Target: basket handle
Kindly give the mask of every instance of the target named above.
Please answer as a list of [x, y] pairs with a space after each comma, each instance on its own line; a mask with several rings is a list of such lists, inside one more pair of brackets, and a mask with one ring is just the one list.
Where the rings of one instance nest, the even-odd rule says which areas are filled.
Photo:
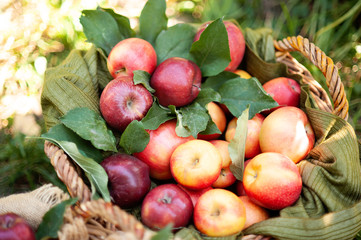
[[301, 36], [284, 38], [283, 40], [275, 41], [274, 44], [275, 47], [278, 51], [285, 52], [297, 51], [301, 53], [307, 58], [316, 66], [321, 70], [326, 79], [326, 83], [333, 101], [333, 108], [331, 113], [340, 117], [347, 120], [348, 116], [348, 112], [349, 106], [347, 98], [344, 90], [344, 86], [342, 82], [338, 73], [338, 69], [331, 58], [328, 57], [325, 53], [312, 43], [308, 39]]

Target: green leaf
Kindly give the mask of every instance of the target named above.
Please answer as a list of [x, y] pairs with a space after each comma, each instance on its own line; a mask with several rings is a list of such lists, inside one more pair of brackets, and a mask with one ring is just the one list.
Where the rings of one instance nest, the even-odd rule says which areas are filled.
[[155, 48], [157, 55], [158, 60], [158, 64], [169, 58], [174, 57], [179, 57], [189, 59], [189, 52], [191, 48], [193, 41], [195, 33], [195, 29], [190, 25], [181, 23], [182, 24], [177, 24], [167, 29], [162, 31], [158, 36], [155, 42]]
[[145, 129], [142, 123], [136, 120], [133, 120], [127, 127], [124, 131], [120, 139], [120, 145], [124, 150], [127, 154], [130, 154], [143, 151], [149, 142], [150, 137], [148, 132]]
[[142, 38], [149, 42], [154, 46], [154, 43], [159, 33], [163, 30], [167, 28], [168, 19], [165, 13], [166, 9], [166, 4], [165, 0], [148, 0], [143, 9], [140, 16], [139, 21], [139, 29], [141, 38]]
[[157, 234], [152, 237], [151, 240], [164, 240], [171, 239], [173, 235], [172, 232], [172, 228], [173, 228], [172, 224], [168, 224], [168, 225], [159, 231], [158, 230]]
[[84, 139], [88, 140], [92, 143], [95, 148], [106, 151], [110, 151], [117, 152], [116, 144], [116, 140], [111, 130], [108, 129], [105, 120], [97, 113], [87, 108], [76, 108], [71, 110], [65, 115], [61, 118], [61, 122], [67, 127], [75, 132]]
[[247, 136], [248, 122], [248, 118], [249, 108], [247, 107], [242, 113], [240, 117], [237, 120], [237, 124], [234, 137], [230, 142], [228, 148], [228, 149], [232, 162], [230, 166], [230, 169], [233, 174], [237, 179], [242, 181], [243, 177], [244, 163], [245, 149], [245, 145]]
[[136, 70], [134, 71], [133, 72], [134, 76], [133, 77], [133, 81], [135, 85], [140, 84], [142, 84], [149, 92], [154, 93], [155, 91], [150, 85], [149, 83], [150, 79], [150, 74], [148, 72], [140, 70]]
[[190, 53], [200, 68], [203, 76], [212, 76], [216, 75], [224, 70], [229, 64], [231, 60], [230, 56], [230, 52], [228, 42], [228, 38], [227, 31], [222, 20], [223, 19], [218, 19], [208, 25], [208, 26], [202, 33], [198, 41], [194, 42], [191, 48]]
[[46, 133], [42, 134], [40, 138], [46, 139], [50, 139], [50, 141], [63, 141], [72, 142], [76, 144], [78, 149], [81, 154], [89, 158], [93, 158], [96, 162], [100, 162], [104, 159], [100, 151], [91, 145], [89, 141], [87, 141], [80, 137], [74, 132], [62, 124], [59, 124], [49, 129], [50, 130]]
[[213, 134], [217, 133], [222, 134], [222, 132], [218, 129], [217, 125], [213, 122], [211, 118], [209, 118], [206, 129], [204, 131], [200, 132], [200, 134], [205, 135]]
[[229, 80], [234, 79], [239, 79], [240, 77], [240, 76], [234, 73], [228, 71], [224, 71], [215, 76], [210, 77], [209, 76], [203, 84], [202, 82], [202, 89], [207, 88], [211, 88], [216, 91], [218, 91], [221, 86], [226, 82]]
[[256, 54], [262, 59], [267, 62], [275, 62], [275, 51], [273, 41], [272, 33], [272, 29], [267, 28], [263, 28], [255, 29], [246, 28], [245, 33], [245, 38], [246, 42], [253, 51]]
[[208, 122], [210, 118], [209, 114], [208, 114], [206, 109], [196, 102], [193, 103], [185, 107], [181, 107], [178, 112], [177, 117], [177, 124], [176, 131], [177, 135], [183, 137], [187, 137], [191, 135], [195, 138], [197, 138], [198, 133], [203, 131], [206, 130]]
[[120, 33], [117, 22], [111, 14], [107, 12], [98, 9], [96, 10], [83, 10], [80, 19], [80, 23], [82, 24], [84, 33], [87, 37], [88, 41], [94, 43], [98, 47], [104, 50], [108, 56], [113, 47], [120, 41], [124, 39], [124, 36]]
[[250, 106], [249, 113], [249, 117], [252, 118], [255, 114], [268, 109], [278, 106], [277, 102], [275, 102], [271, 96], [265, 92], [262, 86], [256, 78], [244, 79], [238, 78], [227, 81], [219, 88], [219, 92], [222, 97], [222, 101], [221, 102], [225, 104], [232, 114], [236, 117], [240, 116], [245, 109], [246, 109], [248, 105]]
[[113, 9], [101, 8], [100, 9], [108, 13], [114, 18], [117, 23], [118, 27], [118, 31], [119, 31], [123, 38], [123, 39], [132, 37], [136, 34], [135, 33], [132, 28], [131, 28], [129, 19], [126, 17], [118, 14], [113, 11]]
[[170, 109], [164, 108], [160, 106], [157, 102], [154, 102], [150, 109], [148, 111], [146, 115], [141, 121], [145, 129], [154, 130], [158, 128], [161, 124], [176, 117], [171, 111]]
[[194, 101], [195, 102], [199, 103], [200, 105], [204, 107], [210, 102], [220, 102], [221, 100], [221, 95], [217, 92], [214, 90], [210, 88], [202, 88], [197, 97]]
[[[41, 138], [53, 142], [59, 146], [67, 155], [71, 157], [74, 162], [86, 173], [86, 175], [92, 183], [101, 194], [104, 200], [110, 202], [110, 195], [107, 187], [108, 181], [108, 177], [103, 167], [94, 160], [94, 158], [90, 158], [88, 153], [93, 149], [97, 150], [90, 143], [85, 150], [84, 144], [84, 140], [77, 135], [72, 131], [61, 124], [62, 125], [57, 125], [50, 129], [49, 132], [42, 135]], [[103, 159], [101, 157], [98, 161]], [[82, 147], [82, 149], [79, 148]]]
[[77, 198], [71, 198], [60, 203], [51, 208], [48, 212], [46, 212], [36, 232], [36, 240], [54, 238], [58, 238], [58, 232], [60, 228], [63, 224], [63, 222], [65, 210], [67, 206], [75, 204], [77, 202]]

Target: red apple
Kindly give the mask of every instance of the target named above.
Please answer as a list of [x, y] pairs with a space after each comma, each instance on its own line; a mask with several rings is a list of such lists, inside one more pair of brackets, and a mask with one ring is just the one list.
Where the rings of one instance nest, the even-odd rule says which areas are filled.
[[246, 218], [246, 214], [244, 205], [241, 199], [229, 190], [221, 189], [214, 189], [208, 191], [201, 196], [198, 201], [194, 209], [193, 218], [195, 226], [200, 232], [209, 236], [214, 237], [220, 237], [227, 236], [235, 234], [239, 232], [243, 229], [245, 222]]
[[155, 95], [158, 99], [160, 104], [164, 106], [174, 105], [174, 106], [178, 107], [186, 105], [190, 103], [197, 97], [200, 90], [201, 83], [202, 77], [200, 68], [193, 62], [189, 60], [182, 58], [176, 57], [172, 57], [167, 59], [160, 64], [155, 70], [151, 78], [150, 83], [151, 87], [155, 89]]
[[[233, 23], [229, 21], [224, 21], [224, 24], [226, 28], [228, 37], [228, 41], [229, 45], [231, 61], [227, 67], [226, 66], [225, 71], [233, 71], [237, 69], [237, 68], [240, 64], [244, 56], [245, 50], [245, 42], [244, 37], [240, 29]], [[202, 33], [210, 23], [211, 22], [206, 22], [208, 23], [203, 24], [198, 31], [195, 36], [194, 41], [198, 41]]]
[[176, 184], [189, 195], [192, 201], [193, 205], [194, 208], [196, 204], [201, 195], [202, 195], [206, 192], [214, 188], [210, 187], [208, 187], [203, 189], [197, 190], [193, 190], [186, 188], [183, 186], [179, 184]]
[[315, 136], [311, 125], [306, 114], [300, 109], [296, 107], [283, 107], [274, 111], [266, 117], [262, 125], [259, 135], [259, 139], [260, 147], [262, 152], [276, 152], [281, 153], [287, 156], [296, 163], [305, 158], [313, 147], [315, 139]]
[[206, 107], [207, 109], [212, 121], [213, 121], [221, 133], [207, 134], [208, 135], [202, 134], [198, 134], [197, 138], [199, 139], [208, 140], [213, 140], [219, 138], [224, 131], [225, 130], [227, 121], [226, 116], [221, 107], [217, 104], [213, 102], [211, 102], [206, 105]]
[[267, 210], [253, 202], [248, 196], [240, 196], [239, 198], [241, 199], [245, 207], [246, 213], [246, 221], [244, 227], [245, 228], [246, 228], [258, 222], [264, 221], [265, 220], [269, 218], [269, 214]]
[[231, 186], [236, 180], [235, 176], [233, 174], [230, 169], [230, 164], [231, 166], [232, 161], [229, 154], [228, 147], [229, 143], [227, 141], [221, 140], [211, 140], [210, 143], [212, 143], [219, 151], [222, 157], [222, 168], [219, 176], [215, 182], [211, 185], [215, 188], [225, 188]]
[[101, 94], [100, 101], [100, 110], [105, 120], [112, 128], [122, 131], [134, 120], [141, 120], [146, 114], [153, 103], [153, 99], [151, 94], [146, 88], [141, 85], [134, 85], [131, 77], [127, 76], [121, 76], [109, 82]]
[[185, 187], [190, 189], [197, 190], [209, 187], [216, 181], [221, 171], [222, 165], [222, 158], [217, 148], [207, 141], [195, 139], [196, 140], [191, 140], [178, 146], [174, 151], [171, 157], [170, 162], [170, 167], [172, 175], [176, 181]]
[[25, 219], [14, 213], [6, 213], [1, 215], [0, 216], [0, 239], [5, 240], [36, 240], [34, 231], [28, 223], [27, 223]]
[[144, 224], [150, 228], [156, 230], [163, 228], [169, 224], [173, 224], [173, 228], [177, 229], [178, 228], [186, 226], [190, 220], [193, 212], [193, 205], [191, 200], [187, 193], [175, 184], [164, 184], [158, 186], [150, 191], [146, 196], [143, 201], [141, 211], [141, 219]]
[[178, 136], [175, 131], [176, 125], [176, 120], [170, 120], [160, 125], [156, 130], [145, 130], [150, 134], [150, 139], [148, 144], [145, 149], [141, 152], [132, 154], [147, 164], [150, 168], [150, 176], [156, 179], [162, 180], [171, 179], [172, 177], [170, 169], [170, 159], [173, 152], [178, 146], [190, 140], [195, 139], [191, 136], [185, 138]]
[[244, 171], [243, 180], [243, 185], [247, 195], [252, 201], [259, 205], [268, 209], [279, 210], [292, 205], [299, 198], [302, 188], [302, 180], [297, 165], [285, 155], [278, 153], [269, 152], [267, 153], [262, 153], [253, 158], [248, 164]]
[[134, 206], [141, 202], [141, 201], [150, 189], [151, 183], [149, 175], [149, 167], [144, 163], [135, 157], [126, 154], [122, 154], [118, 153], [108, 157], [102, 161], [101, 165], [105, 170], [108, 176], [109, 180], [109, 189], [113, 202], [122, 208], [129, 208]]
[[[265, 118], [264, 116], [260, 114], [256, 114], [252, 119], [248, 120], [247, 133], [245, 149], [245, 158], [251, 158], [255, 156], [261, 152], [260, 146], [259, 143], [259, 135], [262, 124]], [[226, 141], [231, 141], [234, 137], [237, 124], [237, 118], [233, 118], [228, 124], [225, 136]]]
[[128, 38], [121, 41], [116, 45], [114, 46], [109, 54], [107, 63], [108, 69], [111, 75], [115, 78], [118, 76], [128, 76], [133, 77], [133, 71], [138, 70], [142, 70], [152, 74], [157, 64], [157, 56], [155, 51], [152, 45], [148, 42], [142, 39], [138, 38]]
[[[299, 107], [301, 90], [300, 86], [298, 82], [292, 79], [284, 77], [280, 77], [271, 80], [262, 85], [264, 89], [280, 106], [292, 106]], [[271, 111], [273, 110], [275, 109], [271, 109]], [[275, 107], [278, 108], [280, 107]]]

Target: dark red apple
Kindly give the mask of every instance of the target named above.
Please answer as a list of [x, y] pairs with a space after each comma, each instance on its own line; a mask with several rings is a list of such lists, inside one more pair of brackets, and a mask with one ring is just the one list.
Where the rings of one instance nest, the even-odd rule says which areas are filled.
[[109, 180], [109, 189], [113, 202], [122, 208], [127, 208], [132, 207], [138, 204], [150, 190], [151, 183], [149, 175], [149, 167], [144, 163], [135, 157], [130, 155], [118, 153], [104, 159], [101, 165], [105, 170], [108, 176]]
[[119, 42], [118, 44], [114, 46], [109, 54], [107, 63], [108, 69], [110, 73], [114, 78], [124, 75], [133, 77], [133, 71], [138, 70], [142, 70], [152, 74], [157, 64], [157, 56], [155, 51], [152, 45], [148, 42], [142, 39], [138, 38], [128, 38]]
[[163, 228], [169, 224], [172, 224], [175, 229], [186, 226], [190, 220], [193, 212], [193, 205], [191, 200], [188, 194], [175, 184], [163, 184], [151, 190], [146, 196], [143, 201], [141, 211], [141, 218], [143, 223], [150, 228], [156, 230]]
[[117, 130], [122, 131], [134, 120], [141, 120], [146, 114], [151, 106], [153, 102], [152, 96], [148, 90], [143, 86], [139, 84], [134, 86], [133, 82], [132, 77], [126, 76], [121, 76], [114, 79], [107, 84], [101, 95], [100, 100], [100, 110], [106, 122], [112, 127]]
[[[240, 64], [244, 56], [245, 50], [245, 40], [243, 35], [240, 29], [233, 23], [229, 21], [224, 21], [224, 24], [226, 28], [228, 37], [228, 41], [229, 45], [231, 61], [227, 67], [226, 66], [225, 71], [235, 71]], [[202, 32], [203, 32], [210, 23], [211, 22], [206, 22], [208, 23], [203, 24], [198, 31], [195, 36], [194, 41], [198, 41]]]
[[189, 60], [182, 58], [176, 57], [172, 57], [167, 59], [157, 66], [151, 78], [150, 83], [151, 87], [155, 89], [155, 96], [159, 99], [159, 103], [164, 106], [173, 105], [177, 107], [183, 106], [189, 104], [197, 97], [200, 90], [201, 83], [202, 77], [200, 68], [193, 62]]
[[0, 239], [3, 240], [36, 240], [34, 231], [26, 221], [25, 219], [14, 213], [8, 213], [0, 215]]
[[156, 130], [145, 130], [150, 134], [150, 139], [148, 144], [145, 149], [141, 152], [132, 154], [147, 164], [150, 168], [150, 176], [156, 179], [161, 180], [171, 179], [172, 177], [170, 169], [170, 158], [174, 150], [180, 145], [190, 140], [195, 139], [191, 136], [184, 138], [177, 135], [175, 130], [176, 126], [176, 120], [170, 120], [160, 125]]

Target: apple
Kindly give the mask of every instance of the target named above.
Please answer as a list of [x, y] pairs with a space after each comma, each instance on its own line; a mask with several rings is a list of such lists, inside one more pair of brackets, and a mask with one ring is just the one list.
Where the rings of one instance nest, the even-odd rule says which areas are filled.
[[175, 184], [170, 183], [166, 184], [160, 185], [152, 189], [146, 196], [143, 201], [141, 209], [141, 220], [145, 225], [154, 230], [158, 230], [163, 228], [167, 226], [168, 224], [172, 224], [174, 229], [186, 226], [189, 222], [193, 213], [193, 205], [191, 199], [188, 194]]
[[[236, 184], [236, 188], [235, 190], [237, 195], [240, 196], [245, 196], [247, 195], [244, 189], [243, 182], [244, 181], [237, 180], [235, 186]], [[252, 159], [247, 159], [249, 160], [244, 161], [244, 170], [248, 164], [251, 160]]]
[[122, 131], [134, 120], [141, 120], [146, 114], [153, 103], [153, 97], [147, 89], [141, 85], [134, 85], [133, 82], [132, 77], [126, 76], [120, 76], [115, 79], [111, 80], [106, 86], [101, 94], [100, 99], [100, 110], [106, 122], [113, 128], [117, 130]]
[[149, 174], [149, 169], [148, 165], [133, 156], [125, 154], [117, 153], [106, 158], [101, 162], [101, 166], [105, 169], [109, 179], [109, 191], [113, 202], [117, 205], [122, 208], [128, 208], [133, 207], [141, 202], [145, 195], [149, 192], [151, 185]]
[[195, 206], [193, 216], [194, 224], [196, 228], [202, 233], [207, 235], [211, 237], [221, 237], [233, 235], [243, 230], [246, 219], [246, 211], [243, 203], [241, 199], [236, 195], [229, 190], [221, 189], [214, 189], [208, 191], [201, 196]]
[[175, 105], [173, 106], [180, 107], [186, 105], [190, 103], [198, 96], [200, 89], [202, 77], [200, 68], [193, 62], [189, 60], [183, 58], [177, 57], [173, 57], [167, 59], [158, 65], [153, 74], [150, 80], [151, 87], [155, 89], [155, 95], [158, 99], [160, 104], [164, 106]]
[[197, 190], [209, 187], [216, 181], [221, 171], [222, 165], [222, 156], [216, 147], [208, 141], [196, 139], [182, 144], [176, 148], [171, 156], [170, 163], [170, 167], [173, 178], [180, 184], [189, 189]]
[[224, 140], [211, 140], [210, 143], [212, 143], [219, 151], [222, 157], [222, 168], [219, 176], [216, 181], [212, 184], [212, 187], [217, 188], [225, 188], [231, 186], [236, 180], [235, 176], [233, 174], [230, 169], [230, 164], [231, 166], [232, 161], [229, 154], [228, 148], [229, 142], [228, 142]]
[[[284, 77], [280, 77], [268, 81], [262, 85], [264, 89], [281, 107], [284, 106], [290, 106], [299, 107], [300, 101], [300, 97], [301, 91], [300, 84], [296, 81], [292, 79]], [[271, 109], [272, 112], [275, 109], [280, 108], [278, 107]]]
[[149, 143], [143, 151], [138, 153], [133, 153], [133, 155], [141, 160], [147, 164], [150, 168], [150, 176], [155, 179], [162, 180], [171, 179], [172, 175], [170, 169], [170, 159], [173, 152], [178, 146], [190, 140], [195, 139], [191, 136], [187, 137], [180, 137], [177, 135], [175, 130], [176, 126], [176, 120], [170, 120], [160, 125], [156, 130], [145, 130], [149, 133], [150, 137]]
[[248, 79], [252, 77], [249, 73], [245, 71], [240, 69], [237, 69], [232, 72], [240, 76], [241, 78]]
[[27, 223], [25, 219], [14, 213], [5, 213], [1, 215], [0, 216], [0, 239], [5, 240], [35, 240], [35, 233], [31, 226]]
[[259, 135], [260, 148], [262, 152], [274, 152], [281, 153], [287, 156], [296, 163], [305, 158], [313, 147], [315, 140], [314, 132], [306, 114], [300, 109], [296, 107], [288, 106], [277, 109], [267, 116], [263, 122]]
[[212, 121], [213, 121], [221, 133], [207, 134], [198, 134], [197, 138], [199, 139], [208, 140], [213, 140], [219, 138], [224, 131], [225, 130], [227, 121], [226, 116], [224, 112], [220, 106], [214, 102], [209, 102], [206, 106], [207, 109]]
[[203, 189], [197, 190], [193, 190], [186, 188], [183, 186], [179, 184], [176, 185], [178, 186], [187, 193], [190, 197], [192, 201], [193, 205], [194, 208], [196, 204], [201, 195], [202, 195], [206, 192], [214, 188], [210, 187], [208, 187]]
[[269, 218], [269, 214], [267, 210], [253, 202], [248, 196], [240, 196], [239, 198], [241, 199], [245, 207], [246, 213], [246, 221], [244, 227], [245, 228], [246, 228], [258, 222], [264, 221], [265, 220]]
[[[243, 35], [239, 27], [233, 23], [229, 21], [224, 21], [224, 23], [227, 33], [228, 37], [228, 41], [230, 53], [231, 61], [227, 67], [226, 66], [225, 71], [233, 71], [237, 69], [237, 68], [240, 64], [244, 56], [245, 50], [245, 40]], [[210, 23], [211, 22], [207, 22], [200, 27], [195, 36], [194, 41], [198, 41], [202, 33]]]
[[247, 195], [253, 202], [265, 208], [275, 210], [280, 210], [293, 204], [299, 198], [302, 188], [302, 180], [297, 166], [293, 161], [283, 154], [271, 152], [262, 153], [253, 158], [248, 164], [244, 171], [243, 178], [243, 185]]
[[118, 76], [128, 76], [133, 77], [133, 71], [138, 70], [142, 70], [152, 74], [156, 67], [157, 63], [157, 56], [155, 51], [153, 47], [150, 43], [145, 40], [138, 38], [128, 38], [121, 41], [113, 47], [108, 57], [107, 66], [110, 73], [115, 79]]
[[[261, 127], [265, 118], [263, 115], [258, 113], [252, 119], [248, 120], [247, 133], [245, 148], [245, 158], [251, 158], [255, 156], [261, 152], [261, 151], [259, 143], [259, 135]], [[234, 118], [228, 123], [225, 135], [225, 139], [230, 142], [234, 137], [236, 129], [237, 123], [237, 118]]]

